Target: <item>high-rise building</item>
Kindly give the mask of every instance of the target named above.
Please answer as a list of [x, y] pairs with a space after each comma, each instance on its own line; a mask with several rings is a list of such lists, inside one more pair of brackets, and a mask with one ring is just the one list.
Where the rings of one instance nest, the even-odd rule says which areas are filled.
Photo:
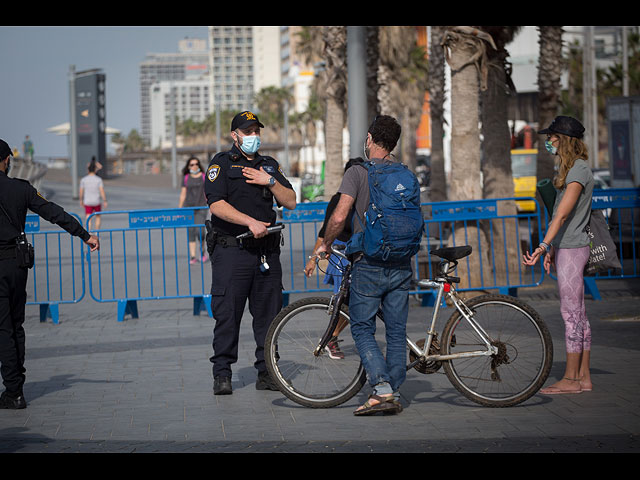
[[179, 42], [178, 53], [149, 53], [140, 65], [140, 80], [141, 135], [147, 142], [152, 143], [151, 108], [151, 85], [162, 82], [179, 82], [187, 80], [200, 80], [207, 77], [209, 73], [209, 58], [207, 50], [207, 41], [203, 39], [197, 39], [185, 38]]
[[155, 83], [150, 86], [151, 138], [150, 147], [169, 147], [172, 136], [172, 128], [171, 119], [172, 111], [178, 122], [190, 119], [196, 122], [202, 122], [212, 113], [210, 109], [210, 86], [208, 76], [204, 78], [178, 81], [164, 81]]
[[283, 27], [273, 26], [253, 26], [253, 59], [254, 83], [253, 85], [254, 93], [258, 93], [261, 89], [269, 87], [280, 87], [282, 82], [281, 78], [280, 59], [281, 44], [280, 39], [280, 29]]
[[209, 60], [211, 83], [213, 91], [211, 97], [212, 111], [218, 103], [221, 110], [253, 110], [254, 79], [253, 60], [253, 26], [209, 26]]

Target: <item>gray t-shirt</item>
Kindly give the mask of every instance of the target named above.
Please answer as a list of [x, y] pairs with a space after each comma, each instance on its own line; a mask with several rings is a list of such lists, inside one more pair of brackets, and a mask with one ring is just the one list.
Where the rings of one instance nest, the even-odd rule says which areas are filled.
[[[341, 185], [338, 190], [339, 193], [348, 195], [356, 199], [355, 204], [355, 211], [356, 215], [353, 216], [353, 234], [363, 231], [363, 229], [358, 217], [364, 225], [364, 214], [368, 206], [369, 200], [368, 169], [363, 165], [354, 165], [345, 172]], [[374, 159], [370, 159], [376, 163], [390, 163], [390, 160]]]
[[102, 178], [94, 174], [89, 174], [82, 178], [80, 182], [80, 186], [83, 190], [83, 201], [84, 205], [91, 206], [96, 206], [101, 204], [100, 188], [103, 184]]
[[[578, 182], [584, 187], [574, 208], [567, 218], [565, 222], [560, 228], [552, 243], [557, 248], [577, 248], [589, 245], [589, 239], [584, 229], [589, 221], [592, 202], [592, 194], [594, 187], [594, 181], [592, 172], [587, 163], [581, 159], [577, 159], [574, 165], [569, 171], [567, 175], [565, 184], [568, 185], [573, 182]], [[554, 206], [554, 216], [566, 190], [566, 188], [557, 192], [556, 200]]]

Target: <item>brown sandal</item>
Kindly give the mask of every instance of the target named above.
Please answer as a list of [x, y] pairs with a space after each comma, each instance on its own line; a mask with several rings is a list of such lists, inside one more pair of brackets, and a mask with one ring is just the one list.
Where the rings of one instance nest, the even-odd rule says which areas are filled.
[[[391, 395], [387, 397], [383, 397], [373, 394], [368, 399], [360, 408], [353, 412], [356, 416], [374, 415], [379, 412], [390, 413], [399, 411], [399, 403], [395, 401], [394, 397]], [[372, 405], [371, 400], [375, 400], [380, 403], [373, 404]]]

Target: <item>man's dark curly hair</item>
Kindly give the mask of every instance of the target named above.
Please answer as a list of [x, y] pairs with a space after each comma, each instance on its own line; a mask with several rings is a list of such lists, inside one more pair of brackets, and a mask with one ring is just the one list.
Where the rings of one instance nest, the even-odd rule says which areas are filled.
[[372, 137], [374, 143], [382, 147], [390, 153], [396, 146], [401, 133], [401, 127], [397, 121], [393, 117], [386, 115], [378, 115], [373, 121], [368, 130]]

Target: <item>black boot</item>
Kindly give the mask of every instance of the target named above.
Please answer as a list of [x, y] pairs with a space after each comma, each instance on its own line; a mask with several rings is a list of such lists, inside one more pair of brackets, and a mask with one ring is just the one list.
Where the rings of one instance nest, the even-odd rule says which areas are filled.
[[277, 391], [279, 390], [277, 386], [267, 371], [258, 373], [258, 378], [256, 382], [256, 390], [268, 390]]
[[230, 377], [216, 376], [214, 378], [214, 382], [213, 391], [215, 395], [225, 395], [232, 394], [232, 386]]
[[26, 408], [27, 404], [22, 393], [17, 394], [13, 395], [9, 394], [5, 391], [0, 396], [0, 409], [22, 409]]

